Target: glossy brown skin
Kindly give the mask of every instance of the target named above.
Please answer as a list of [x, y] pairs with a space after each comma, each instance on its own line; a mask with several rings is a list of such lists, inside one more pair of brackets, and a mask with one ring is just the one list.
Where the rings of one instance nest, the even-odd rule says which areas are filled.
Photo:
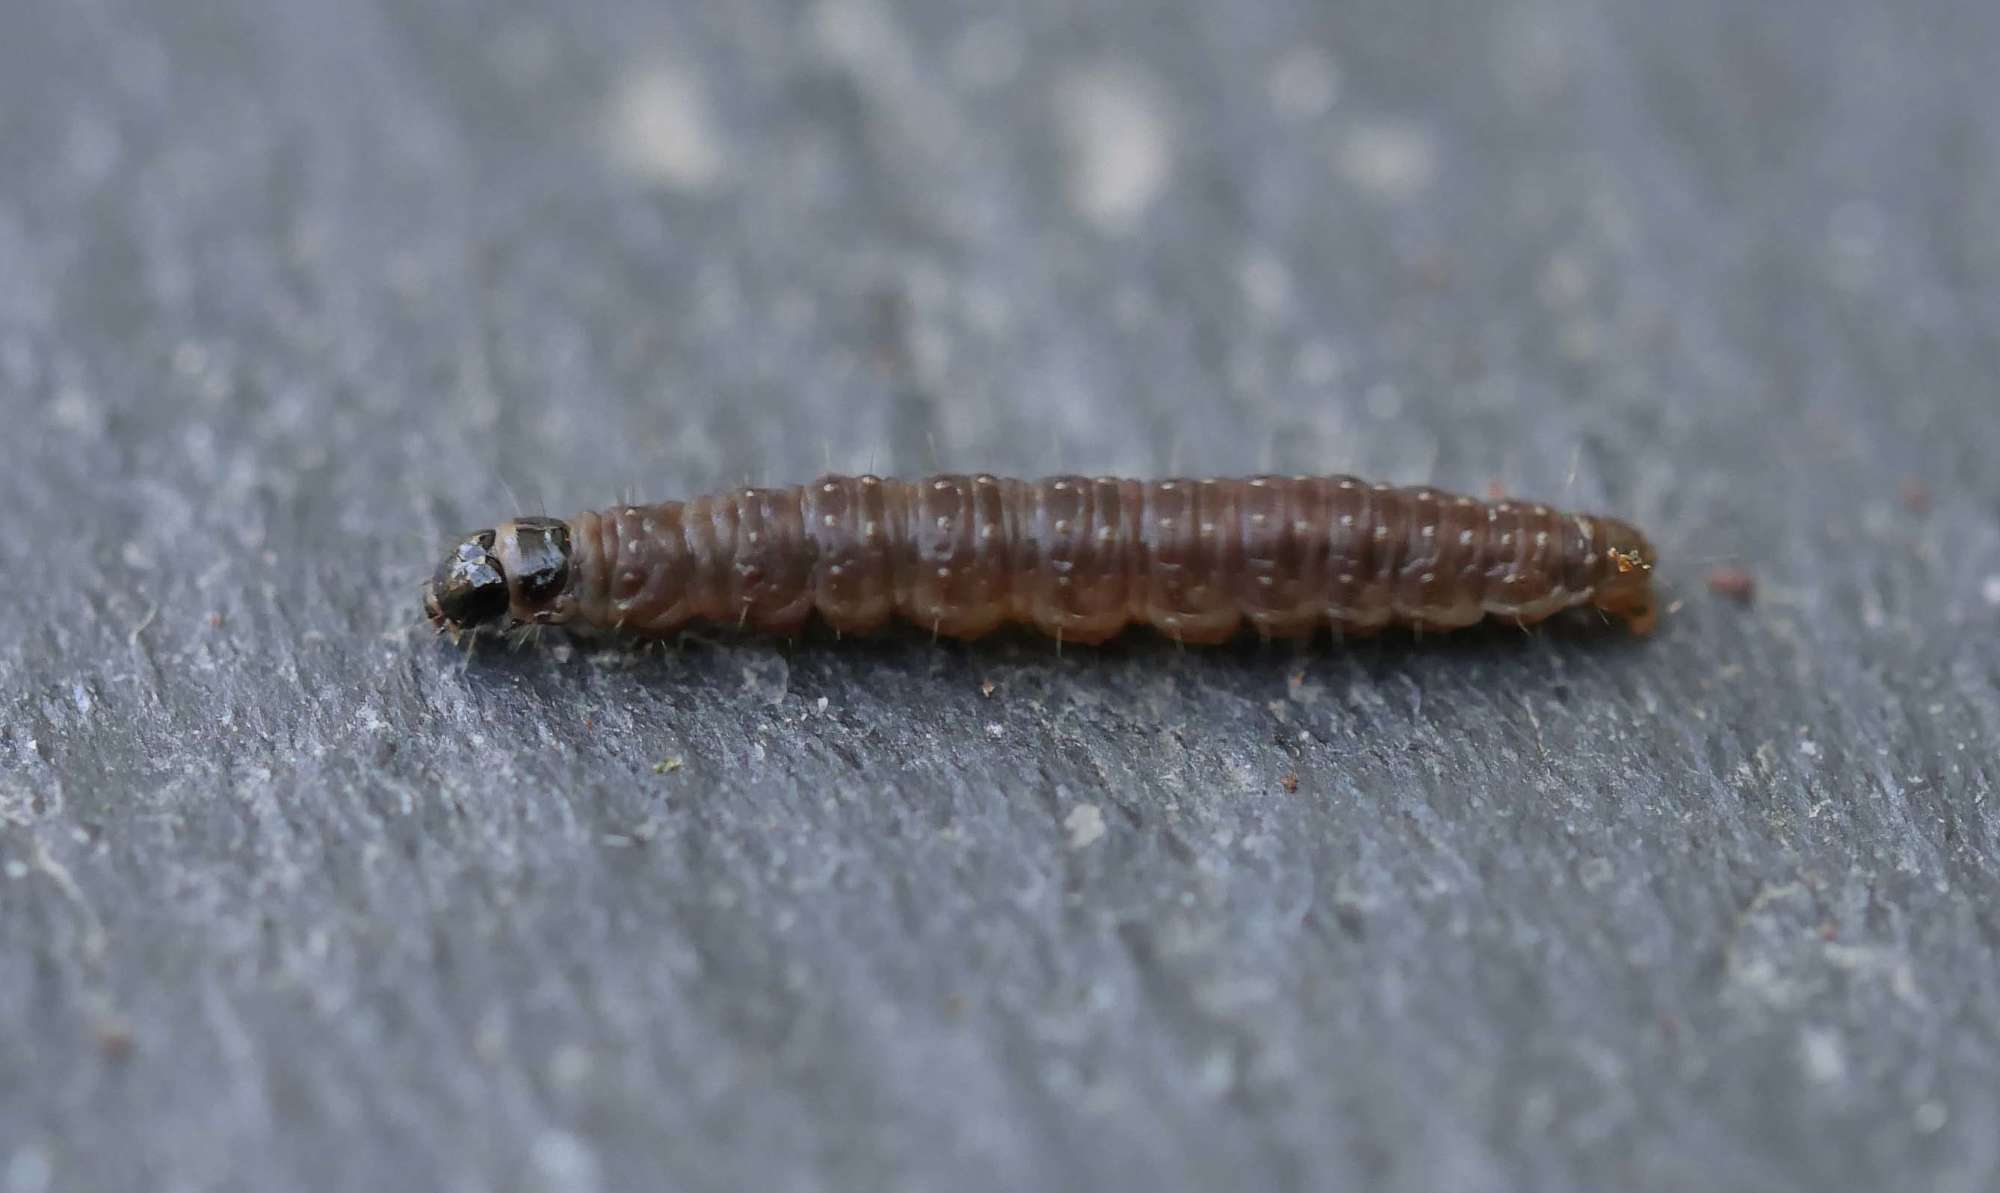
[[[1643, 634], [1653, 628], [1652, 547], [1627, 522], [1510, 501], [1484, 502], [1425, 487], [1399, 488], [1339, 476], [1143, 481], [1072, 476], [1026, 481], [983, 475], [944, 475], [913, 482], [832, 475], [800, 487], [737, 490], [682, 502], [620, 507], [569, 519], [568, 573], [558, 594], [533, 600], [512, 586], [506, 617], [515, 623], [574, 624], [660, 637], [703, 623], [791, 635], [815, 614], [842, 633], [866, 633], [898, 618], [945, 636], [973, 639], [1010, 622], [1024, 622], [1064, 642], [1099, 643], [1140, 622], [1186, 644], [1222, 643], [1247, 628], [1266, 637], [1306, 636], [1325, 626], [1350, 635], [1396, 625], [1433, 633], [1490, 618], [1526, 626], [1569, 607], [1594, 606]], [[493, 562], [510, 573], [514, 523], [498, 529]], [[441, 628], [463, 628], [432, 611]]]

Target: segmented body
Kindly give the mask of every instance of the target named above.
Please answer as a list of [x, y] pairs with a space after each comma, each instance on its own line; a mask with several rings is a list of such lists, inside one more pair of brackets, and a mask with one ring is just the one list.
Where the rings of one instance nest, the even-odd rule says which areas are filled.
[[[1651, 547], [1624, 521], [1511, 501], [1485, 502], [1427, 487], [1391, 487], [1342, 476], [1147, 481], [1070, 476], [1028, 481], [980, 474], [906, 480], [829, 475], [802, 487], [758, 488], [579, 515], [565, 523], [566, 574], [553, 598], [511, 596], [513, 621], [578, 624], [662, 637], [702, 622], [791, 635], [815, 615], [840, 632], [864, 634], [898, 618], [943, 636], [973, 638], [1015, 621], [1067, 642], [1096, 643], [1140, 623], [1187, 644], [1218, 643], [1248, 629], [1268, 637], [1296, 637], [1324, 629], [1360, 634], [1396, 624], [1428, 632], [1467, 626], [1488, 617], [1527, 625], [1571, 606], [1594, 605], [1644, 631], [1652, 625]], [[500, 528], [495, 564], [504, 569], [521, 521]]]

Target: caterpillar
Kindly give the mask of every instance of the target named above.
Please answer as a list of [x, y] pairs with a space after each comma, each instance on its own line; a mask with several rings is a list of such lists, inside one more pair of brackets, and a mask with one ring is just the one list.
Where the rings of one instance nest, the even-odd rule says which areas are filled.
[[1506, 500], [1482, 501], [1426, 486], [1394, 487], [1345, 476], [1138, 480], [1070, 475], [1028, 481], [981, 474], [933, 476], [914, 481], [830, 474], [804, 486], [740, 489], [681, 502], [621, 506], [564, 520], [524, 516], [458, 542], [424, 588], [423, 611], [438, 631], [456, 634], [486, 626], [573, 625], [661, 638], [701, 622], [789, 636], [815, 615], [840, 633], [868, 633], [897, 618], [944, 636], [971, 640], [1010, 623], [1025, 623], [1061, 642], [1095, 644], [1141, 623], [1185, 644], [1217, 644], [1249, 628], [1268, 638], [1308, 636], [1325, 627], [1350, 635], [1398, 626], [1431, 633], [1493, 619], [1527, 626], [1569, 608], [1592, 607], [1643, 635], [1655, 626], [1654, 547], [1627, 521]]

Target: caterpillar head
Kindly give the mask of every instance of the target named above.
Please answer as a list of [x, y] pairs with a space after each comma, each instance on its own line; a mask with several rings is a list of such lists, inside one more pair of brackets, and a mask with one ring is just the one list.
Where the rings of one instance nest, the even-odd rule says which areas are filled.
[[550, 518], [524, 518], [470, 535], [449, 552], [423, 591], [424, 614], [440, 632], [458, 633], [496, 624], [550, 623], [559, 619], [556, 605], [568, 585], [571, 538], [567, 524]]
[[1634, 633], [1645, 634], [1652, 631], [1657, 621], [1656, 597], [1652, 582], [1658, 555], [1652, 545], [1636, 527], [1619, 519], [1603, 518], [1598, 520], [1600, 532], [1604, 537], [1601, 566], [1592, 603], [1608, 614], [1623, 618]]

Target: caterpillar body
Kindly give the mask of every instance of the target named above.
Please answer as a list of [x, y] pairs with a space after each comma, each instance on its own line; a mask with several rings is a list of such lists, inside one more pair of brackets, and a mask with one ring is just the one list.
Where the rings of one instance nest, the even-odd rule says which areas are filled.
[[1186, 644], [1223, 643], [1248, 628], [1265, 637], [1300, 637], [1326, 628], [1353, 635], [1396, 625], [1430, 633], [1490, 619], [1527, 626], [1568, 608], [1593, 607], [1645, 634], [1655, 625], [1652, 544], [1627, 521], [1508, 500], [1486, 502], [1425, 486], [1393, 487], [1341, 475], [1142, 480], [1073, 476], [1024, 480], [982, 474], [933, 476], [913, 481], [831, 474], [804, 486], [739, 489], [680, 502], [620, 506], [567, 519], [520, 518], [459, 542], [424, 589], [424, 613], [441, 632], [495, 625], [575, 625], [661, 638], [703, 622], [788, 636], [816, 616], [840, 633], [868, 633], [897, 618], [946, 637], [973, 639], [1010, 623], [1024, 623], [1063, 642], [1100, 643], [1139, 623]]

